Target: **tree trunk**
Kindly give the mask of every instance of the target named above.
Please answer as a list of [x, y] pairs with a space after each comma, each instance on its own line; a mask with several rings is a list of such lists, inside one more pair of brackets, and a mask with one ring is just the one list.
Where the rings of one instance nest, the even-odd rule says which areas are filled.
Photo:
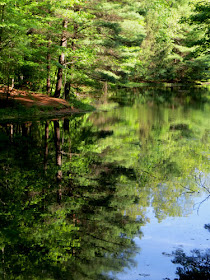
[[12, 80], [11, 90], [13, 90], [15, 85], [15, 81], [13, 77]]
[[27, 123], [23, 123], [25, 124], [22, 124], [22, 136], [27, 137], [29, 134], [29, 127]]
[[[4, 16], [5, 4], [1, 6], [1, 22], [3, 25], [4, 20]], [[0, 52], [2, 48], [1, 46], [2, 42], [3, 28], [2, 26], [0, 29]]]
[[[62, 67], [64, 65], [65, 61], [65, 56], [63, 50], [61, 54], [59, 57], [59, 64], [62, 65], [58, 68], [57, 79], [56, 88], [54, 96], [55, 97], [57, 98], [60, 97], [60, 96], [62, 85], [63, 67]], [[66, 48], [67, 46], [67, 37], [66, 32], [68, 24], [68, 22], [69, 21], [65, 20], [63, 22], [63, 31], [60, 45], [62, 48]]]
[[[77, 23], [74, 23], [73, 28], [74, 26], [74, 32], [72, 38], [72, 45], [71, 47], [74, 52], [76, 49], [75, 39], [77, 39], [78, 35], [78, 29], [79, 27]], [[71, 85], [71, 81], [68, 81], [67, 83], [66, 81], [64, 93], [65, 97], [65, 100], [68, 100], [70, 95]], [[68, 67], [69, 71], [72, 72], [73, 66], [75, 65], [71, 64]], [[81, 8], [75, 7], [74, 8], [74, 12], [78, 12], [80, 9]]]
[[51, 57], [50, 50], [51, 42], [49, 39], [47, 47], [48, 48], [47, 55], [47, 94], [50, 95], [51, 89], [51, 83], [50, 72], [51, 66], [50, 68]]
[[65, 132], [69, 132], [69, 126], [70, 122], [68, 118], [67, 120], [65, 117], [63, 125], [64, 129]]
[[65, 95], [65, 100], [68, 100], [70, 95], [71, 82], [70, 84], [70, 82], [66, 82], [65, 87], [64, 93]]
[[10, 126], [10, 141], [13, 142], [14, 132], [14, 126], [12, 123]]
[[62, 162], [62, 157], [60, 141], [60, 132], [59, 121], [54, 121], [55, 138], [56, 154], [56, 165], [58, 166], [58, 170], [56, 176], [57, 181], [58, 185], [57, 196], [57, 201], [60, 205], [61, 202], [62, 196], [61, 179], [62, 181], [62, 172], [61, 168]]
[[47, 121], [45, 125], [45, 145], [44, 160], [44, 169], [46, 172], [47, 168], [47, 163], [48, 155], [49, 151], [48, 146], [49, 130], [49, 122]]

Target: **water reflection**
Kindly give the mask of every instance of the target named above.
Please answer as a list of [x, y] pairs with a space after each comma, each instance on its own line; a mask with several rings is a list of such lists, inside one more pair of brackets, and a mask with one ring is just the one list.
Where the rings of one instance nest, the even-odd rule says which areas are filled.
[[132, 107], [123, 107], [111, 112], [97, 113], [60, 120], [0, 124], [0, 206], [1, 214], [0, 218], [1, 228], [0, 242], [1, 246], [1, 279], [112, 279], [113, 275], [108, 272], [120, 272], [126, 267], [131, 267], [135, 264], [133, 260], [139, 249], [133, 238], [137, 236], [142, 238], [141, 227], [148, 223], [147, 212], [148, 207], [153, 207], [156, 218], [160, 221], [169, 216], [182, 216], [193, 204], [193, 195], [198, 196], [201, 188], [196, 182], [195, 178], [197, 170], [208, 173], [208, 159], [209, 137], [207, 111], [199, 111], [159, 107], [155, 105], [141, 105]]
[[[176, 273], [179, 277], [180, 280], [186, 280], [191, 279], [198, 280], [202, 279], [203, 280], [208, 280], [210, 277], [210, 248], [209, 248], [205, 250], [193, 249], [189, 255], [185, 253], [183, 249], [178, 249], [174, 252], [173, 253], [173, 260], [172, 262], [179, 265], [176, 271]], [[210, 224], [207, 224], [203, 227], [209, 231], [210, 231]]]
[[26, 123], [13, 125], [13, 136], [11, 141], [11, 125], [2, 126], [2, 132], [4, 136], [1, 146], [1, 235], [2, 259], [1, 268], [3, 279], [109, 279], [108, 275], [104, 274], [105, 271], [115, 270], [119, 271], [130, 263], [137, 249], [132, 239], [133, 235], [140, 231], [140, 227], [144, 218], [137, 220], [124, 214], [127, 205], [133, 204], [137, 197], [131, 190], [129, 194], [121, 189], [120, 178], [124, 177], [124, 184], [128, 183], [134, 184], [136, 178], [134, 170], [113, 164], [104, 163], [96, 153], [92, 153], [96, 147], [96, 133], [85, 119], [69, 119], [69, 127], [66, 126], [67, 121], [53, 121], [44, 123]]

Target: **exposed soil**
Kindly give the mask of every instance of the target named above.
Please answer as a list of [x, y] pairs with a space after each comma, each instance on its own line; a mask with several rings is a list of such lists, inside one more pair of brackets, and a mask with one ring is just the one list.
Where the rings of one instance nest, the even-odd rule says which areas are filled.
[[20, 90], [16, 90], [14, 89], [10, 91], [9, 95], [6, 94], [4, 89], [0, 89], [0, 103], [2, 101], [1, 100], [5, 100], [8, 98], [9, 101], [12, 100], [19, 103], [25, 107], [29, 108], [33, 106], [35, 106], [41, 109], [45, 107], [55, 109], [57, 113], [58, 111], [64, 113], [78, 112], [78, 109], [73, 108], [67, 101], [62, 99], [50, 97], [49, 96], [37, 93], [30, 93], [26, 91]]

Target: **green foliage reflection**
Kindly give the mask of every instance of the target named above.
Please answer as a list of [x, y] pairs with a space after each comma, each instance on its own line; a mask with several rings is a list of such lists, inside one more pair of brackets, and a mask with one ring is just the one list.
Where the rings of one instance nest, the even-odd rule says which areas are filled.
[[134, 102], [132, 107], [120, 107], [110, 112], [96, 112], [90, 115], [72, 117], [62, 120], [0, 124], [0, 217], [1, 275], [3, 279], [107, 279], [111, 279], [110, 271], [120, 272], [124, 267], [134, 265], [132, 260], [137, 251], [133, 238], [138, 234], [141, 238], [141, 226], [147, 222], [147, 208], [152, 206], [159, 221], [167, 216], [180, 216], [190, 209], [194, 197], [202, 188], [200, 177], [209, 172], [209, 132], [208, 119], [209, 105], [205, 104], [202, 109], [168, 104], [164, 106], [159, 104], [140, 105]]

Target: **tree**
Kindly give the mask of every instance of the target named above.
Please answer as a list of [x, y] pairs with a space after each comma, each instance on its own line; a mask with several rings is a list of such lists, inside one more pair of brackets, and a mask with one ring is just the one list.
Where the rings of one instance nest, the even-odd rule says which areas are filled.
[[209, 25], [210, 15], [209, 17], [210, 11], [210, 5], [208, 1], [204, 1], [193, 4], [193, 9], [191, 13], [186, 20], [191, 27], [191, 30], [186, 37], [185, 44], [193, 50], [186, 56], [185, 60], [185, 64], [187, 68], [186, 76], [192, 80], [202, 80], [207, 81], [210, 77], [209, 69], [210, 63], [210, 32]]
[[195, 9], [194, 7], [193, 13], [190, 17], [190, 21], [191, 23], [196, 25], [194, 28], [194, 32], [197, 28], [199, 31], [200, 35], [196, 41], [194, 41], [194, 45], [199, 46], [196, 50], [196, 54], [204, 53], [209, 54], [210, 48], [210, 28], [209, 24], [210, 18], [210, 5], [209, 1], [203, 1], [196, 4], [195, 5]]
[[92, 46], [96, 51], [96, 58], [94, 62], [94, 67], [90, 76], [97, 82], [102, 84], [101, 88], [102, 88], [105, 94], [107, 93], [108, 83], [114, 84], [127, 81], [131, 75], [135, 72], [136, 64], [138, 63], [137, 59], [137, 55], [140, 50], [140, 45], [145, 35], [144, 26], [144, 19], [138, 12], [138, 1], [134, 1], [131, 3], [128, 1], [109, 2], [105, 1], [90, 1], [89, 8], [92, 13], [95, 17], [93, 22], [93, 26], [95, 29], [95, 36], [93, 36]]
[[138, 68], [138, 80], [147, 80], [151, 81], [164, 80], [173, 81], [182, 79], [185, 73], [183, 64], [183, 60], [187, 53], [191, 51], [183, 42], [189, 30], [188, 25], [182, 25], [180, 21], [183, 15], [190, 14], [189, 0], [171, 1], [143, 1], [141, 12], [145, 16], [146, 28], [146, 37], [141, 46], [142, 51], [139, 56], [141, 63]]
[[27, 1], [21, 1], [17, 4], [12, 1], [6, 0], [8, 1], [0, 1], [0, 21], [0, 50], [1, 56], [0, 63], [1, 75], [0, 77], [3, 83], [10, 87], [12, 79], [16, 80], [20, 78], [18, 71], [22, 64], [24, 59], [24, 54], [26, 50], [26, 46], [28, 41], [27, 36], [27, 31], [30, 25], [30, 22], [26, 21], [26, 17], [23, 10], [21, 9]]

